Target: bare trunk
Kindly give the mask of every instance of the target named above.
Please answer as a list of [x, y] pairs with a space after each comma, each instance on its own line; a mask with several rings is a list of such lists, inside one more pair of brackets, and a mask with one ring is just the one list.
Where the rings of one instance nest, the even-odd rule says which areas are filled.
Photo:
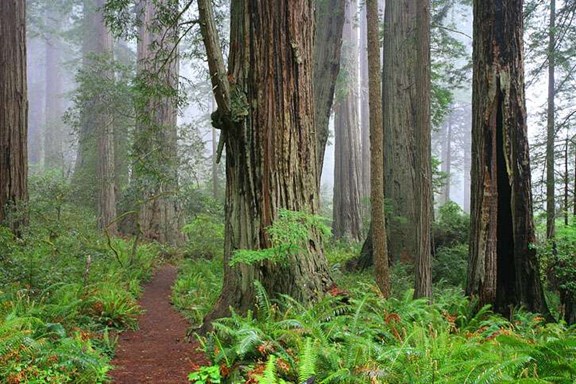
[[417, 0], [416, 23], [417, 34], [416, 38], [417, 60], [415, 67], [415, 86], [417, 90], [417, 97], [415, 101], [415, 111], [416, 117], [414, 131], [414, 140], [416, 149], [415, 160], [416, 189], [414, 189], [416, 209], [416, 236], [417, 246], [414, 296], [417, 298], [422, 297], [432, 298], [431, 259], [431, 232], [432, 210], [432, 196], [431, 145], [430, 93], [431, 87], [430, 60], [430, 0]]
[[380, 72], [379, 28], [378, 13], [378, 5], [377, 0], [367, 0], [366, 5], [369, 78], [370, 137], [371, 149], [371, 217], [373, 256], [375, 266], [376, 282], [384, 297], [388, 297], [390, 293], [390, 283], [386, 228], [384, 214], [384, 182], [383, 173], [384, 156], [383, 152], [384, 134], [382, 128], [383, 121], [382, 112], [382, 100]]
[[320, 181], [324, 160], [325, 149], [329, 135], [329, 122], [334, 96], [336, 82], [340, 69], [342, 34], [345, 16], [345, 0], [324, 0], [315, 2], [316, 8], [316, 21], [314, 53], [314, 83], [315, 119], [317, 140], [318, 182]]
[[362, 198], [369, 198], [370, 194], [370, 130], [369, 117], [368, 94], [368, 72], [367, 49], [367, 38], [366, 7], [362, 5], [360, 19], [360, 49], [359, 53], [360, 61], [360, 115], [362, 160], [361, 158], [362, 180]]
[[45, 51], [41, 49], [42, 45], [41, 39], [37, 38], [28, 39], [28, 49], [27, 62], [29, 106], [28, 113], [28, 160], [31, 166], [42, 167], [44, 141], [43, 132], [45, 125], [45, 67], [44, 63]]
[[441, 170], [446, 176], [445, 185], [442, 186], [442, 190], [439, 201], [440, 204], [443, 205], [450, 201], [450, 183], [451, 161], [451, 153], [452, 149], [451, 145], [452, 135], [452, 125], [451, 116], [449, 116], [444, 127], [444, 131], [442, 147]]
[[548, 98], [547, 121], [546, 158], [546, 218], [546, 235], [547, 239], [552, 239], [555, 235], [555, 218], [556, 214], [555, 199], [555, 113], [555, 16], [555, 0], [550, 0], [549, 31], [548, 56]]
[[346, 21], [344, 27], [342, 57], [341, 62], [347, 74], [345, 87], [345, 92], [335, 106], [335, 157], [334, 180], [333, 213], [333, 222], [332, 226], [334, 237], [338, 239], [345, 238], [356, 241], [361, 241], [361, 208], [360, 203], [361, 189], [360, 151], [358, 113], [358, 28], [355, 27], [357, 14], [357, 5], [355, 1], [350, 1], [346, 10]]
[[[44, 133], [44, 166], [47, 168], [63, 168], [63, 127], [62, 116], [64, 111], [62, 99], [63, 87], [63, 82], [61, 70], [62, 65], [61, 60], [61, 55], [62, 47], [57, 36], [51, 34], [47, 36], [45, 43], [46, 61], [45, 81], [46, 91], [45, 105], [46, 121], [46, 125]], [[60, 16], [53, 10], [48, 10], [46, 16], [49, 23], [54, 26], [55, 30], [59, 30], [61, 25]]]
[[480, 305], [492, 304], [497, 312], [508, 314], [512, 306], [522, 305], [529, 310], [549, 315], [543, 292], [535, 250], [532, 245], [535, 241], [533, 217], [524, 89], [523, 60], [523, 39], [522, 0], [501, 0], [490, 2], [474, 0], [474, 51], [473, 106], [471, 231], [467, 294], [478, 297]]
[[[92, 117], [96, 124], [95, 130], [98, 144], [97, 169], [97, 175], [99, 195], [97, 200], [98, 214], [98, 222], [99, 228], [105, 230], [110, 234], [115, 234], [117, 231], [116, 216], [116, 195], [115, 178], [114, 133], [113, 120], [111, 116], [106, 110], [107, 108], [102, 104], [102, 99], [94, 100], [96, 114]], [[96, 39], [96, 53], [112, 58], [112, 37], [105, 24], [101, 10], [105, 3], [105, 0], [96, 0], [95, 4], [98, 11], [92, 15], [93, 24], [96, 36], [91, 37]], [[114, 78], [114, 73], [110, 72], [100, 74], [109, 79]]]
[[213, 83], [222, 83], [214, 90], [219, 109], [213, 115], [213, 124], [222, 131], [226, 147], [226, 202], [224, 270], [224, 284], [220, 298], [213, 312], [206, 317], [206, 322], [229, 313], [230, 307], [242, 312], [253, 307], [255, 302], [254, 281], [258, 279], [271, 295], [288, 294], [300, 301], [316, 300], [332, 284], [320, 239], [312, 232], [306, 252], [297, 255], [288, 255], [285, 263], [262, 262], [255, 265], [229, 265], [230, 259], [237, 249], [262, 249], [270, 246], [266, 229], [277, 219], [280, 209], [317, 213], [318, 206], [316, 134], [314, 120], [314, 103], [312, 85], [313, 6], [311, 0], [245, 1], [241, 0], [232, 2], [230, 52], [227, 78], [219, 78], [216, 74], [222, 60], [214, 32], [210, 0], [199, 0], [202, 32], [208, 53]]
[[23, 205], [28, 201], [27, 178], [27, 115], [28, 111], [26, 65], [26, 33], [25, 0], [5, 0], [0, 2], [0, 64], [0, 106], [0, 224], [6, 225], [18, 234], [22, 226], [27, 223], [27, 215]]

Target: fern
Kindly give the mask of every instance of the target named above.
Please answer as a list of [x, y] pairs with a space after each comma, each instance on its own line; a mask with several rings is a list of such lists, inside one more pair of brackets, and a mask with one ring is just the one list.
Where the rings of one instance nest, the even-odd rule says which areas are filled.
[[258, 383], [263, 384], [278, 384], [278, 381], [276, 375], [276, 368], [275, 361], [276, 359], [274, 355], [270, 355], [267, 361], [265, 369], [262, 375], [263, 376], [258, 377]]
[[315, 369], [317, 355], [317, 351], [311, 339], [310, 338], [306, 338], [304, 345], [301, 350], [299, 356], [298, 378], [300, 383], [304, 382], [310, 378], [316, 376], [316, 367]]

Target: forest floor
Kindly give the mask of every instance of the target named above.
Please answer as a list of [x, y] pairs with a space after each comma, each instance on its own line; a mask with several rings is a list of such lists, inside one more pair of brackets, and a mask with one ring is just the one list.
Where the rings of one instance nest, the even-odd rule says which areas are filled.
[[111, 372], [112, 382], [116, 384], [142, 384], [146, 383], [171, 384], [188, 383], [187, 377], [189, 373], [206, 361], [198, 349], [198, 341], [189, 342], [186, 333], [188, 324], [184, 317], [170, 304], [171, 287], [177, 275], [177, 267], [166, 265], [157, 270], [151, 282], [147, 284], [139, 303], [145, 312], [139, 318], [139, 329], [135, 331], [127, 331], [120, 334], [116, 355], [112, 363], [116, 368]]

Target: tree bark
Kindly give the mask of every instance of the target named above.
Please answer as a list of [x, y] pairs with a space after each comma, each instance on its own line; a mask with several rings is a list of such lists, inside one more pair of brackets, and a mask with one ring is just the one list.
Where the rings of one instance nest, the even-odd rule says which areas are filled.
[[329, 121], [333, 103], [336, 80], [340, 71], [342, 36], [345, 17], [345, 0], [322, 0], [315, 2], [316, 8], [316, 21], [314, 54], [314, 86], [315, 116], [317, 140], [318, 182], [319, 184], [323, 167], [325, 151], [329, 135]]
[[368, 95], [368, 73], [367, 50], [367, 39], [366, 6], [361, 6], [360, 25], [360, 50], [359, 54], [360, 60], [360, 114], [361, 136], [361, 146], [362, 152], [361, 156], [362, 182], [362, 198], [369, 198], [370, 194], [370, 129], [369, 118]]
[[383, 166], [384, 162], [383, 145], [384, 141], [382, 109], [382, 99], [380, 71], [379, 27], [378, 14], [378, 0], [366, 0], [368, 59], [370, 127], [371, 159], [371, 221], [373, 256], [375, 267], [376, 282], [383, 296], [387, 298], [390, 294], [390, 284], [386, 228], [384, 214], [384, 177]]
[[[140, 229], [146, 238], [173, 245], [182, 244], [185, 239], [181, 231], [180, 207], [176, 198], [178, 186], [177, 107], [176, 95], [178, 86], [179, 65], [178, 60], [177, 41], [178, 37], [176, 29], [166, 25], [157, 17], [159, 11], [176, 13], [169, 1], [165, 0], [155, 3], [148, 0], [141, 3], [142, 9], [138, 48], [138, 75], [144, 92], [140, 95], [136, 139], [134, 146], [136, 157], [135, 172], [142, 200], [138, 219]], [[152, 89], [160, 89], [160, 92], [151, 92]]]
[[28, 200], [27, 177], [27, 115], [28, 111], [26, 65], [26, 6], [24, 0], [5, 0], [0, 2], [0, 64], [0, 106], [0, 224], [6, 225], [18, 235], [23, 225], [27, 224], [27, 214], [23, 206]]
[[335, 133], [335, 147], [334, 156], [335, 160], [334, 175], [333, 217], [332, 227], [334, 238], [339, 239], [344, 238], [355, 241], [361, 241], [361, 210], [360, 199], [361, 195], [360, 138], [358, 115], [358, 30], [356, 26], [357, 6], [356, 1], [350, 1], [346, 9], [346, 21], [344, 26], [341, 65], [345, 67], [346, 78], [341, 98], [336, 102], [334, 127]]
[[416, 19], [416, 39], [417, 49], [415, 71], [415, 87], [417, 91], [415, 102], [415, 113], [414, 140], [416, 149], [415, 158], [415, 172], [416, 180], [414, 193], [416, 208], [416, 236], [417, 246], [414, 296], [417, 298], [422, 297], [432, 298], [431, 257], [431, 242], [432, 200], [431, 142], [431, 124], [430, 101], [431, 78], [430, 43], [430, 0], [409, 0], [417, 2]]
[[492, 2], [474, 0], [473, 63], [474, 67], [473, 92], [471, 235], [467, 290], [467, 294], [479, 298], [479, 305], [492, 304], [495, 311], [509, 315], [512, 306], [522, 305], [527, 309], [549, 315], [543, 292], [536, 255], [534, 230], [524, 88], [523, 37], [522, 0], [499, 0]]
[[416, 262], [418, 250], [418, 242], [415, 229], [418, 225], [416, 200], [414, 194], [417, 189], [416, 158], [415, 132], [416, 120], [415, 110], [420, 107], [416, 104], [419, 91], [415, 84], [417, 56], [416, 33], [417, 28], [416, 19], [417, 2], [413, 0], [402, 0], [387, 3], [385, 8], [383, 58], [383, 74], [384, 140], [384, 159], [385, 197], [390, 202], [391, 210], [388, 216], [388, 244], [389, 256], [392, 261]]
[[230, 260], [235, 251], [241, 249], [257, 250], [270, 247], [270, 241], [266, 229], [276, 221], [280, 209], [317, 213], [318, 206], [316, 134], [314, 120], [314, 100], [312, 86], [313, 2], [309, 0], [247, 1], [234, 1], [231, 8], [230, 49], [227, 73], [218, 71], [223, 61], [214, 32], [210, 0], [198, 0], [202, 34], [208, 54], [213, 84], [222, 85], [214, 88], [218, 109], [212, 116], [214, 125], [222, 130], [226, 148], [226, 178], [224, 283], [221, 295], [214, 309], [205, 319], [206, 327], [214, 319], [228, 314], [230, 307], [241, 312], [253, 307], [255, 300], [254, 281], [259, 280], [270, 295], [287, 294], [300, 301], [316, 300], [332, 283], [320, 240], [314, 232], [310, 234], [307, 250], [296, 256], [288, 254], [286, 263], [261, 262], [256, 265], [238, 264], [230, 267]]
[[549, 29], [548, 56], [548, 91], [547, 114], [547, 129], [546, 152], [546, 239], [552, 239], [555, 235], [555, 220], [556, 216], [555, 195], [555, 139], [556, 135], [555, 128], [555, 42], [556, 44], [555, 33], [556, 4], [555, 0], [550, 0]]

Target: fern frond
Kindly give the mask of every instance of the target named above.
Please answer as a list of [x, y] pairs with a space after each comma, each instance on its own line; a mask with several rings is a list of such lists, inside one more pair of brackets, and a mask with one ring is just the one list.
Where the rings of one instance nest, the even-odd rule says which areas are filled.
[[257, 316], [260, 320], [269, 321], [271, 320], [273, 313], [273, 308], [267, 292], [261, 282], [255, 279], [254, 284], [257, 310]]
[[298, 378], [300, 383], [304, 382], [310, 378], [316, 375], [316, 361], [318, 352], [310, 338], [306, 338], [304, 345], [301, 350], [299, 357]]

